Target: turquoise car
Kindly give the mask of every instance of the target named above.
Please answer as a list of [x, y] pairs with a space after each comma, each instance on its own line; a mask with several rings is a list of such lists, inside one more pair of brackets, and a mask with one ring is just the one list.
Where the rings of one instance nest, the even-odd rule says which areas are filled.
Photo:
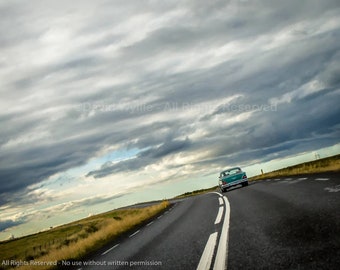
[[235, 167], [223, 171], [220, 173], [219, 180], [219, 186], [222, 192], [226, 192], [228, 188], [234, 186], [241, 184], [243, 186], [248, 186], [248, 179], [246, 173], [239, 168], [239, 167]]

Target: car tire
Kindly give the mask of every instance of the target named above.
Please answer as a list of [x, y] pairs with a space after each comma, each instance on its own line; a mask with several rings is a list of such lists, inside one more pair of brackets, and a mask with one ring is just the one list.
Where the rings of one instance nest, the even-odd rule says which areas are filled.
[[243, 183], [242, 184], [243, 187], [248, 186], [248, 182], [245, 182]]

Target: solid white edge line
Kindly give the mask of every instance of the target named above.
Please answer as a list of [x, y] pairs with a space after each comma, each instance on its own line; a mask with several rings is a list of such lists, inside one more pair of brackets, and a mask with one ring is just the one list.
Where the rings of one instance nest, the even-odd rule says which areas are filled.
[[223, 204], [223, 200], [220, 196], [219, 198], [219, 204], [222, 205]]
[[224, 207], [222, 206], [220, 206], [219, 209], [216, 219], [214, 225], [215, 223], [215, 225], [220, 223], [221, 221], [221, 220], [223, 213]]
[[228, 200], [224, 195], [223, 197], [225, 204], [226, 209], [225, 211], [224, 220], [223, 224], [217, 252], [214, 265], [214, 270], [222, 270], [227, 269], [228, 247], [229, 226], [230, 216], [230, 205]]
[[197, 268], [197, 270], [209, 270], [210, 268], [213, 255], [216, 244], [216, 243], [218, 232], [215, 232], [210, 235], [204, 250]]
[[220, 196], [222, 199], [223, 197], [224, 196], [220, 193], [215, 191], [214, 192], [210, 192], [207, 194], [216, 194]]
[[100, 255], [103, 255], [101, 256], [105, 255], [112, 250], [118, 246], [120, 244], [116, 244], [116, 245], [112, 247]]

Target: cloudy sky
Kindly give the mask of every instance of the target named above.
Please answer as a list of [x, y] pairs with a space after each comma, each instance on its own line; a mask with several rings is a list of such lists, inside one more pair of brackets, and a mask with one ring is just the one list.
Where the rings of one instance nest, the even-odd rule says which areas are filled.
[[82, 217], [126, 204], [149, 199], [164, 198], [184, 191], [216, 185], [215, 175], [220, 169], [233, 165], [248, 166], [311, 152], [327, 147], [339, 152], [340, 125], [340, 6], [338, 0], [278, 1], [269, 0], [153, 1], [134, 0], [96, 1], [0, 0], [0, 236], [4, 237], [11, 233], [23, 234], [61, 223], [75, 217]]

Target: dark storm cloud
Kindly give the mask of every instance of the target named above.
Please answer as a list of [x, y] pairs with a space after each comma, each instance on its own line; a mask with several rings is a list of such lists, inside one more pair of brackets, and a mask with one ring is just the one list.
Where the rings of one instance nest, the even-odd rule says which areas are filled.
[[0, 219], [0, 231], [3, 231], [7, 229], [12, 227], [17, 226], [24, 223], [24, 221], [22, 220], [18, 221], [8, 220], [1, 221]]
[[190, 144], [190, 142], [188, 138], [184, 139], [186, 140], [179, 140], [169, 141], [164, 143], [160, 146], [154, 148], [143, 151], [139, 155], [141, 158], [148, 157], [155, 159], [161, 158], [170, 154], [185, 150]]
[[190, 142], [188, 138], [184, 140], [166, 141], [162, 145], [150, 148], [146, 150], [140, 152], [136, 157], [116, 163], [112, 164], [106, 163], [98, 170], [93, 171], [89, 172], [87, 176], [93, 176], [96, 178], [100, 178], [115, 173], [123, 172], [136, 171], [150, 164], [152, 164], [158, 161], [162, 158], [171, 154], [177, 153], [185, 150], [189, 148]]
[[97, 196], [79, 200], [68, 202], [54, 206], [50, 208], [44, 210], [48, 215], [51, 211], [56, 212], [64, 212], [69, 210], [73, 210], [77, 208], [85, 207], [89, 207], [95, 205], [111, 201], [115, 199], [120, 198], [124, 196], [130, 194], [128, 193], [124, 193], [122, 194], [118, 194], [110, 196]]
[[[340, 32], [338, 1], [265, 1], [254, 0], [242, 1], [231, 0], [226, 1], [196, 1], [158, 3], [130, 2], [82, 1], [72, 4], [34, 1], [29, 3], [18, 1], [1, 4], [0, 47], [4, 57], [0, 57], [1, 104], [0, 123], [0, 193], [10, 200], [10, 194], [43, 180], [54, 174], [85, 164], [100, 152], [112, 146], [122, 149], [141, 149], [135, 157], [115, 163], [109, 163], [87, 174], [98, 178], [120, 172], [137, 171], [178, 153], [192, 157], [199, 153], [206, 153], [205, 158], [191, 161], [192, 166], [211, 167], [231, 163], [251, 163], [254, 159], [269, 160], [275, 155], [280, 157], [338, 143], [339, 133], [339, 56]], [[189, 109], [196, 106], [197, 111]]]
[[[336, 107], [337, 102], [335, 89], [326, 89], [322, 91], [322, 103], [320, 103], [320, 95], [311, 95], [305, 98], [293, 100], [291, 103], [278, 105], [275, 110], [267, 112], [256, 111], [252, 116], [241, 123], [237, 123], [224, 129], [211, 130], [206, 143], [212, 151], [211, 156], [217, 157], [202, 163], [212, 163], [216, 162], [216, 166], [222, 165], [227, 161], [231, 163], [246, 163], [260, 157], [263, 161], [270, 160], [273, 154], [283, 156], [320, 148], [331, 145], [337, 142], [340, 135], [338, 127], [339, 122], [336, 116], [340, 113], [340, 109]], [[229, 112], [225, 112], [225, 117], [228, 118]], [[221, 136], [216, 136], [216, 134], [224, 134]], [[318, 128], [314, 127], [318, 122]]]
[[[0, 162], [2, 166], [0, 170], [0, 177], [3, 181], [1, 189], [3, 193], [17, 190], [22, 188], [24, 182], [26, 186], [41, 181], [47, 177], [61, 171], [64, 171], [70, 168], [79, 166], [84, 164], [83, 156], [92, 155], [98, 150], [97, 145], [109, 135], [107, 133], [103, 134], [98, 133], [96, 136], [80, 136], [75, 139], [70, 139], [62, 141], [54, 141], [41, 146], [41, 144], [29, 145], [25, 144], [15, 151], [8, 153], [8, 151], [3, 151], [0, 156]], [[73, 128], [77, 128], [77, 126], [73, 126]]]

